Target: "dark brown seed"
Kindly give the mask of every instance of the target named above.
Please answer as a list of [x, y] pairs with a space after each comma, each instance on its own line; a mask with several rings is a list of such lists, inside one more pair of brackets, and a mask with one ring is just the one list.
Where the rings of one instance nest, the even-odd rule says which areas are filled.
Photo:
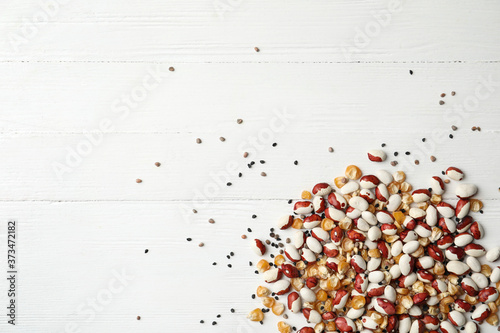
[[419, 160], [415, 160], [414, 163], [417, 165], [419, 165], [420, 161], [419, 163]]
[[141, 317], [139, 316], [137, 316], [137, 320], [141, 320]]
[[396, 161], [392, 161], [390, 162], [391, 166], [395, 166], [399, 163]]
[[476, 130], [481, 131], [481, 128], [479, 127], [476, 128], [478, 129]]
[[160, 162], [156, 162], [155, 165], [156, 167], [160, 167], [161, 165], [161, 163]]
[[209, 223], [214, 224], [215, 223], [214, 219], [210, 218], [208, 221]]
[[451, 93], [451, 96], [455, 96], [456, 94], [455, 90], [454, 92], [453, 90]]
[[440, 96], [441, 98], [442, 96], [442, 98], [446, 96], [445, 92], [444, 94], [443, 92]]
[[258, 47], [254, 47], [254, 49], [256, 52], [260, 52], [260, 49]]
[[287, 314], [283, 314], [283, 318], [286, 319], [288, 319], [288, 315]]
[[194, 211], [192, 212], [196, 214], [198, 211], [195, 209], [191, 210]]
[[197, 144], [201, 144], [202, 142], [203, 141], [199, 138], [197, 138], [196, 141]]
[[142, 183], [142, 180], [140, 179], [136, 179], [136, 183]]
[[174, 70], [175, 72], [175, 68], [173, 67], [169, 67], [169, 71], [173, 72]]
[[237, 123], [240, 124], [244, 123], [243, 122], [243, 120], [241, 119], [237, 119]]
[[261, 172], [261, 176], [264, 177], [268, 176], [267, 175], [265, 172]]
[[439, 100], [439, 105], [444, 105], [445, 103], [445, 102], [441, 100], [440, 102]]
[[224, 137], [220, 137], [220, 141], [223, 142], [226, 140]]
[[457, 127], [453, 125], [452, 127], [451, 125], [452, 130], [455, 131], [458, 129]]
[[430, 158], [431, 162], [435, 162], [436, 161], [436, 157], [432, 155], [431, 157], [430, 155]]
[[246, 158], [247, 158], [249, 154], [247, 153], [249, 152], [244, 152], [243, 157]]
[[333, 147], [329, 147], [328, 150], [330, 153], [334, 152], [334, 151]]
[[[287, 242], [285, 243], [290, 243], [291, 241], [290, 237], [289, 239], [288, 237], [285, 241]], [[500, 187], [499, 190], [500, 192]]]

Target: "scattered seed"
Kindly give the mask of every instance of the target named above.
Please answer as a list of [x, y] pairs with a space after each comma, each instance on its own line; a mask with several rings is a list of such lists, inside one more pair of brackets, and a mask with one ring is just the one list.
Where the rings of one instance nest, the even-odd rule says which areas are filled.
[[257, 218], [257, 215], [253, 214], [252, 217], [253, 219]]
[[186, 238], [187, 241], [192, 241], [192, 238]]
[[204, 245], [204, 243], [202, 242], [198, 244], [199, 247], [203, 247]]
[[420, 164], [419, 160], [415, 160], [414, 162], [417, 166], [418, 165]]
[[260, 160], [261, 165], [262, 164], [265, 164], [265, 160]]
[[201, 144], [202, 142], [203, 141], [199, 138], [197, 138], [196, 141], [197, 144]]
[[136, 183], [142, 183], [142, 179], [136, 179]]
[[458, 129], [454, 124], [452, 127], [451, 125], [452, 130], [455, 131]]
[[219, 138], [221, 142], [225, 142], [226, 139], [223, 137], [221, 137]]
[[392, 161], [390, 162], [391, 166], [395, 166], [399, 163], [396, 161]]
[[156, 167], [160, 167], [161, 165], [161, 163], [160, 162], [156, 162], [155, 165]]
[[237, 124], [242, 124], [243, 122], [243, 120], [241, 119], [237, 119]]
[[252, 229], [251, 228], [247, 228], [248, 233], [249, 232], [252, 232]]
[[290, 199], [289, 201], [288, 199], [288, 204], [290, 204], [294, 201]]
[[192, 213], [196, 213], [195, 214], [199, 212], [195, 209], [191, 210], [194, 212]]
[[409, 74], [412, 75], [413, 75], [413, 71], [411, 70], [409, 70]]
[[481, 128], [479, 127], [476, 128], [478, 129], [476, 130], [481, 131]]
[[220, 318], [222, 316], [219, 314], [215, 317]]
[[231, 308], [230, 312], [233, 313], [235, 313], [235, 309], [233, 308]]
[[407, 151], [406, 150], [405, 155], [410, 155], [410, 153], [411, 152]]
[[137, 316], [137, 320], [141, 320], [141, 317], [139, 316]]
[[398, 156], [399, 153], [398, 152], [394, 152], [394, 156]]
[[230, 268], [232, 268], [232, 264], [230, 264], [226, 265]]
[[175, 72], [175, 68], [173, 67], [169, 67], [169, 71], [173, 72], [174, 70]]
[[440, 96], [441, 98], [442, 96], [442, 98], [446, 96], [445, 92], [444, 94], [443, 92]]
[[451, 96], [455, 96], [456, 94], [455, 90], [454, 92], [453, 90], [451, 93]]
[[150, 251], [147, 249], [145, 249], [145, 253], [148, 253]]
[[211, 218], [208, 220], [209, 223], [214, 224], [215, 222], [215, 220]]
[[262, 177], [266, 177], [268, 175], [264, 172], [260, 172], [262, 173], [260, 174]]
[[333, 147], [329, 147], [328, 150], [330, 153], [333, 153], [334, 151]]
[[443, 105], [446, 103], [444, 101], [440, 100], [439, 103], [439, 105]]
[[425, 142], [426, 140], [426, 138], [422, 138], [422, 142]]
[[[292, 242], [291, 241], [291, 239], [290, 238], [286, 238], [285, 242], [288, 243]], [[500, 190], [500, 189], [499, 188], [499, 190]]]
[[476, 131], [477, 129], [476, 125], [475, 127], [474, 125], [471, 129], [472, 131]]
[[273, 143], [272, 146], [275, 147], [277, 146], [277, 143]]
[[238, 177], [242, 177], [242, 173], [240, 172], [238, 175]]
[[214, 321], [213, 320], [212, 325], [217, 325], [217, 323], [218, 322]]
[[243, 234], [244, 235], [241, 235], [242, 240], [243, 239], [246, 239], [247, 237], [247, 236]]
[[204, 322], [204, 320], [200, 320], [200, 323], [203, 324]]
[[254, 47], [254, 49], [256, 52], [260, 52], [260, 49], [258, 47]]
[[283, 314], [283, 318], [286, 319], [288, 319], [288, 315], [287, 314]]
[[249, 154], [247, 153], [249, 152], [244, 152], [243, 157], [246, 158], [247, 158]]
[[450, 139], [453, 139], [453, 135], [451, 133], [449, 136]]
[[215, 262], [212, 263], [213, 267], [214, 266], [218, 264]]
[[229, 182], [228, 181], [227, 186], [231, 186], [232, 184], [233, 183]]
[[383, 143], [382, 142], [381, 147], [385, 147], [386, 145], [387, 144]]
[[431, 157], [430, 155], [430, 158], [431, 162], [435, 162], [436, 161], [436, 157], [432, 155]]
[[298, 165], [298, 161], [296, 159], [294, 162], [294, 165]]

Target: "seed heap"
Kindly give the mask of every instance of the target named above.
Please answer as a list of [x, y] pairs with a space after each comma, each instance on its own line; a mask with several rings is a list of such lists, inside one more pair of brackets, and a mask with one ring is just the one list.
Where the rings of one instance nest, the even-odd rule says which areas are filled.
[[[287, 215], [279, 219], [278, 226], [281, 231], [291, 228], [296, 229], [290, 244], [286, 244], [284, 255], [275, 255], [273, 263], [262, 259], [255, 266], [269, 286], [258, 286], [256, 293], [267, 311], [258, 308], [248, 313], [249, 320], [261, 322], [269, 309], [278, 317], [285, 313], [285, 304], [279, 302], [279, 296], [288, 295], [286, 306], [291, 313], [301, 313], [313, 327], [303, 327], [298, 333], [331, 332], [358, 332], [366, 329], [378, 333], [428, 333], [457, 333], [459, 328], [467, 333], [476, 333], [484, 320], [492, 326], [498, 326], [497, 310], [500, 305], [500, 265], [492, 270], [487, 264], [481, 265], [477, 258], [484, 256], [490, 263], [499, 259], [500, 247], [487, 251], [480, 245], [472, 242], [484, 236], [483, 227], [468, 214], [482, 210], [482, 202], [471, 198], [478, 192], [475, 185], [461, 183], [465, 175], [459, 168], [449, 167], [444, 174], [457, 183], [455, 193], [459, 200], [455, 207], [443, 201], [445, 182], [438, 176], [430, 178], [430, 187], [413, 190], [402, 170], [391, 174], [381, 169], [373, 175], [364, 175], [356, 165], [349, 165], [344, 175], [334, 179], [334, 186], [327, 183], [317, 183], [310, 192], [305, 190], [300, 201], [295, 202], [293, 215]], [[256, 239], [251, 243], [254, 250], [260, 257], [267, 253], [266, 243]], [[379, 151], [370, 151], [368, 158], [375, 162], [384, 161], [386, 156]], [[292, 326], [280, 320], [277, 330], [282, 333], [292, 333]]]

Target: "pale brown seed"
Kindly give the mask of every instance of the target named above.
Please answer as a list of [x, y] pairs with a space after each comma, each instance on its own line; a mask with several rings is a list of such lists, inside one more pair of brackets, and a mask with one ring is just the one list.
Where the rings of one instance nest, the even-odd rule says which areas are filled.
[[479, 127], [476, 128], [478, 129], [476, 130], [481, 131], [481, 128]]
[[246, 239], [248, 237], [245, 235], [241, 235], [242, 240], [243, 239]]
[[214, 224], [215, 223], [214, 219], [210, 218], [208, 221], [209, 223]]
[[417, 166], [418, 165], [420, 164], [419, 160], [415, 160], [414, 162]]
[[441, 98], [442, 96], [442, 98], [446, 96], [445, 92], [444, 94], [443, 92], [440, 96]]
[[444, 182], [445, 183], [447, 184], [451, 182], [450, 181], [449, 179], [445, 179]]
[[173, 67], [169, 67], [169, 71], [173, 72], [174, 70], [175, 72], [175, 68]]
[[445, 102], [441, 100], [440, 102], [439, 100], [439, 105], [444, 105], [445, 103]]
[[243, 157], [246, 158], [247, 158], [249, 154], [247, 153], [249, 152], [244, 152]]
[[254, 47], [254, 49], [256, 52], [260, 52], [260, 49], [258, 47]]
[[329, 147], [328, 150], [330, 153], [334, 152], [334, 151], [333, 147]]
[[199, 247], [203, 247], [204, 245], [203, 241], [202, 243], [201, 241], [198, 245]]
[[161, 165], [161, 163], [160, 162], [156, 162], [155, 165], [155, 166], [160, 167]]
[[430, 155], [430, 158], [431, 162], [435, 162], [436, 161], [436, 157], [432, 155], [431, 157]]
[[192, 212], [196, 214], [198, 211], [195, 209], [191, 210], [194, 211]]
[[221, 142], [224, 142], [226, 139], [223, 137], [221, 137], [219, 138]]
[[197, 138], [196, 141], [197, 144], [201, 144], [202, 142], [203, 141], [199, 138]]
[[141, 320], [141, 317], [139, 316], [137, 316], [137, 320]]
[[237, 122], [238, 124], [242, 124], [243, 120], [241, 119], [237, 119]]
[[451, 125], [452, 130], [455, 131], [458, 129], [454, 124], [452, 127]]
[[472, 131], [476, 131], [477, 129], [476, 125], [475, 127], [474, 125], [471, 129]]
[[451, 96], [455, 96], [456, 94], [455, 90], [454, 92], [453, 90], [451, 93]]
[[391, 166], [395, 166], [399, 163], [396, 161], [392, 161], [390, 162]]
[[267, 175], [265, 172], [261, 172], [261, 176], [264, 177], [268, 176]]
[[136, 179], [136, 183], [142, 183], [142, 180], [140, 179]]

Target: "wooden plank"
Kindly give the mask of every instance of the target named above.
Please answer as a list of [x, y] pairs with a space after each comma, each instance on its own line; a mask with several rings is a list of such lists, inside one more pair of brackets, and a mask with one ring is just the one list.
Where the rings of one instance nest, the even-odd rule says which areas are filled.
[[[199, 0], [151, 1], [145, 6], [139, 2], [123, 5], [122, 1], [115, 0], [104, 3], [97, 1], [83, 3], [57, 0], [67, 4], [45, 10], [36, 0], [22, 0], [1, 12], [0, 27], [4, 37], [0, 42], [0, 60], [7, 61], [33, 60], [52, 61], [140, 61], [239, 62], [319, 62], [394, 61], [404, 62], [421, 61], [499, 61], [500, 36], [491, 32], [500, 30], [500, 4], [495, 0], [482, 0], [478, 2], [435, 1], [427, 0], [414, 3], [403, 0], [376, 2], [366, 0], [325, 2], [313, 1], [292, 3], [283, 0], [272, 2], [261, 0], [225, 0], [203, 1]], [[263, 51], [258, 54], [252, 50], [256, 45]], [[52, 3], [56, 0], [47, 0], [41, 3]]]
[[[297, 115], [294, 122], [289, 123], [288, 130], [309, 135], [326, 131], [343, 132], [385, 131], [386, 124], [393, 124], [395, 129], [402, 128], [406, 131], [427, 132], [433, 127], [468, 126], [483, 126], [483, 130], [495, 130], [489, 119], [498, 119], [498, 106], [500, 102], [500, 64], [265, 64], [171, 64], [177, 69], [173, 72], [168, 71], [169, 65], [139, 64], [25, 63], [2, 63], [0, 73], [4, 79], [0, 83], [0, 131], [8, 135], [19, 135], [28, 133], [79, 133], [98, 130], [103, 119], [108, 119], [113, 127], [106, 132], [119, 133], [189, 133], [196, 137], [207, 133], [227, 136], [236, 131], [244, 131], [250, 134], [268, 125], [276, 109], [287, 109]], [[443, 106], [438, 104], [442, 92], [448, 93]], [[244, 125], [236, 126], [236, 118], [244, 118]], [[475, 96], [477, 88], [482, 95], [480, 99]], [[451, 91], [457, 91], [455, 98], [450, 96]]]
[[[244, 317], [248, 311], [261, 305], [249, 297], [261, 282], [261, 277], [253, 273], [255, 268], [248, 265], [249, 259], [255, 263], [258, 259], [248, 245], [252, 237], [265, 238], [278, 217], [289, 212], [290, 206], [283, 202], [269, 201], [217, 201], [189, 221], [184, 221], [175, 202], [114, 202], [58, 203], [40, 202], [0, 202], [0, 210], [18, 220], [19, 268], [19, 329], [25, 332], [75, 332], [64, 328], [69, 324], [75, 324], [82, 332], [109, 331], [134, 332], [140, 331], [159, 332], [166, 328], [183, 328], [192, 331], [201, 329], [208, 332], [251, 332], [274, 331], [277, 320], [273, 315], [267, 316], [264, 328], [257, 324], [249, 324]], [[497, 204], [487, 200], [485, 214], [474, 214], [475, 218], [482, 223], [487, 233], [481, 242], [487, 249], [498, 244], [495, 232], [500, 212]], [[297, 325], [304, 324], [302, 316], [290, 316], [290, 322]], [[290, 230], [280, 232], [282, 237], [289, 237], [294, 233]], [[232, 250], [236, 254], [230, 259], [225, 258]], [[206, 221], [211, 217], [217, 221], [214, 225]], [[115, 276], [125, 274], [128, 278], [120, 280]], [[243, 232], [250, 237], [246, 240], [240, 239]], [[219, 323], [216, 328], [210, 324], [213, 319]], [[6, 282], [3, 278], [0, 287], [5, 290]], [[203, 326], [198, 323], [201, 318], [207, 323]], [[253, 233], [246, 232], [246, 227], [252, 227]], [[205, 242], [205, 247], [198, 247], [199, 242]], [[231, 308], [237, 309], [235, 314], [229, 313]], [[2, 231], [7, 220], [2, 219]], [[193, 237], [191, 242], [185, 241], [186, 237]], [[228, 262], [234, 266], [230, 270], [227, 266]], [[258, 214], [256, 219], [251, 218], [251, 214]], [[141, 321], [136, 320], [137, 314], [142, 317]], [[8, 325], [1, 322], [0, 327], [4, 328]]]

